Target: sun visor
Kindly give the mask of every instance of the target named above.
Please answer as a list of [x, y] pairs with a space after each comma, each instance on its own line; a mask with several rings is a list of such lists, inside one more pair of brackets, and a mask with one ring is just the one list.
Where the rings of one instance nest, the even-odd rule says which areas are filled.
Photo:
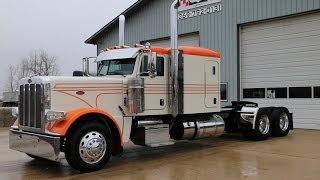
[[126, 48], [122, 49], [115, 49], [103, 52], [98, 55], [97, 60], [98, 61], [107, 60], [124, 59], [131, 58], [135, 58], [140, 49], [138, 48]]

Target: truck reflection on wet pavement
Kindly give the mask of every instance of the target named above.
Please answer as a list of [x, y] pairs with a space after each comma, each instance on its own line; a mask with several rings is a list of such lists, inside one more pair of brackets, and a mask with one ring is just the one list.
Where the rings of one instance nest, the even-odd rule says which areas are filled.
[[24, 154], [8, 149], [8, 129], [0, 129], [0, 169], [1, 179], [37, 179], [41, 178], [72, 179], [165, 179], [179, 179], [183, 180], [188, 179], [320, 179], [320, 131], [304, 130], [296, 130], [291, 132], [287, 137], [279, 138], [273, 138], [262, 142], [248, 141], [237, 135], [226, 135], [220, 138], [215, 138], [200, 140], [179, 142], [174, 145], [155, 148], [143, 147], [135, 146], [129, 143], [125, 145], [125, 150], [122, 157], [113, 157], [104, 169], [96, 172], [81, 174], [71, 168], [64, 158], [59, 162], [52, 162], [44, 160], [34, 160]]

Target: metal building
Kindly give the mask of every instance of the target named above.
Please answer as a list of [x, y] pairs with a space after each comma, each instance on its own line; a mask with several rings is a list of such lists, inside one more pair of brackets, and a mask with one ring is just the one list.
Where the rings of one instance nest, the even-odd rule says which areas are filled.
[[[179, 33], [179, 45], [188, 45], [201, 46], [215, 49], [221, 52], [222, 58], [222, 88], [225, 106], [234, 100], [245, 100], [257, 102], [262, 106], [287, 106], [294, 114], [295, 127], [313, 129], [320, 129], [320, 0], [180, 0], [178, 29]], [[140, 0], [122, 13], [127, 16], [125, 40], [128, 45], [150, 41], [152, 45], [169, 46], [170, 25], [169, 18], [169, 11], [172, 0], [160, 0], [156, 1]], [[97, 52], [107, 47], [118, 44], [118, 18], [116, 18], [101, 29], [87, 40], [86, 43], [97, 45]]]

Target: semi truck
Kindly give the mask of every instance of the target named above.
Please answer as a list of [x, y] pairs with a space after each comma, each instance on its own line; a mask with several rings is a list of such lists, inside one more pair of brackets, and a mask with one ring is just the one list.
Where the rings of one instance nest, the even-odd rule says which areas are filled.
[[[256, 140], [265, 140], [272, 136], [279, 137], [286, 136], [293, 127], [292, 114], [284, 107], [259, 107], [257, 103], [236, 101], [229, 106], [223, 108], [220, 98], [221, 64], [221, 56], [218, 51], [201, 47], [178, 46], [177, 23], [177, 15], [178, 1], [175, 0], [171, 6], [171, 48], [155, 47], [149, 44], [129, 46], [124, 46], [124, 31], [125, 17], [120, 15], [119, 22], [120, 26], [119, 39], [119, 45], [104, 49], [95, 60], [97, 64], [97, 75], [89, 74], [89, 58], [83, 58], [83, 72], [75, 72], [73, 77], [28, 77], [19, 81], [19, 107], [13, 110], [13, 114], [17, 117], [17, 121], [11, 127], [9, 135], [9, 144], [11, 149], [23, 152], [31, 157], [59, 161], [63, 153], [71, 167], [82, 172], [96, 171], [104, 167], [111, 157], [122, 153], [124, 143], [131, 141], [136, 145], [155, 147], [169, 145], [182, 140], [193, 140], [203, 138], [218, 137], [227, 132], [241, 132], [246, 138]], [[168, 135], [170, 140], [162, 141], [150, 139], [151, 135], [156, 135], [160, 130]]]

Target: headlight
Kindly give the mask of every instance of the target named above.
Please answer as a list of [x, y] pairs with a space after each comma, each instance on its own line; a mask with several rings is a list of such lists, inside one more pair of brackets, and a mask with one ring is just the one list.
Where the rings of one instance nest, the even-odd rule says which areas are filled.
[[65, 120], [66, 116], [66, 112], [62, 111], [54, 111], [50, 110], [46, 112], [46, 118], [47, 122], [59, 121], [64, 120]]
[[50, 109], [51, 107], [51, 86], [48, 82], [48, 84], [45, 84], [44, 87], [44, 108], [46, 109]]

